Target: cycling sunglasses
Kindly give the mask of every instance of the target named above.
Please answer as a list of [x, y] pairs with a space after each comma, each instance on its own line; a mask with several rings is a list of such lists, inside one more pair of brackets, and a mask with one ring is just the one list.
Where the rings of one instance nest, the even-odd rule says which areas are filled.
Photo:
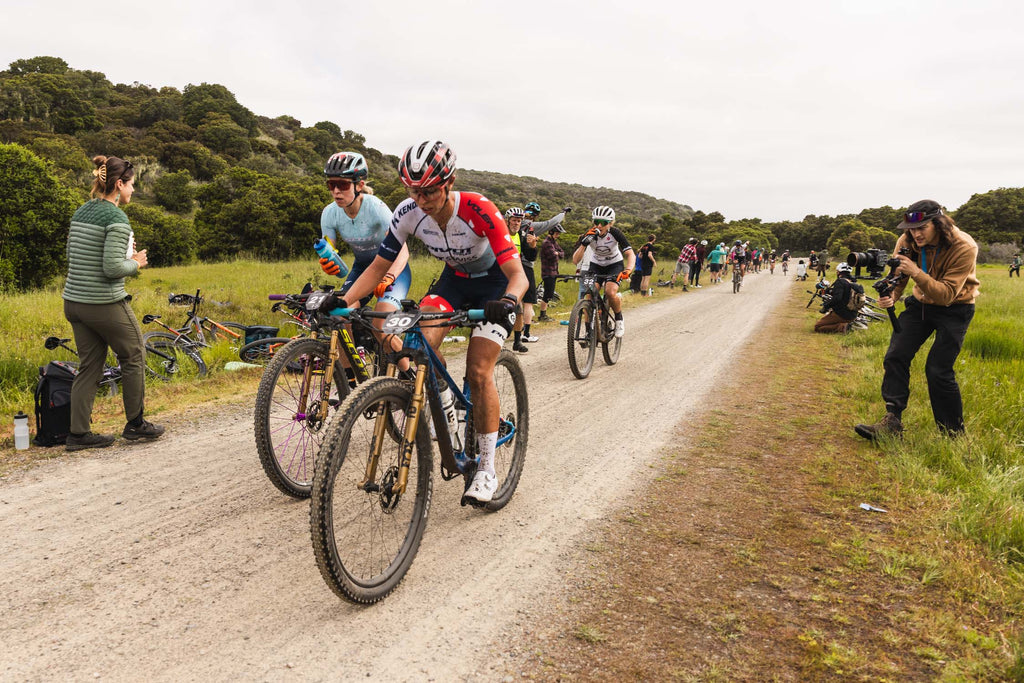
[[325, 181], [330, 190], [346, 191], [352, 188], [353, 183], [351, 180], [340, 178], [329, 178]]
[[908, 223], [919, 223], [944, 214], [941, 208], [940, 208], [935, 210], [927, 212], [921, 211], [909, 211], [904, 214], [904, 220]]
[[593, 221], [594, 225], [601, 226], [609, 225], [611, 221], [606, 219], [594, 219]]
[[406, 188], [408, 193], [411, 198], [431, 199], [435, 197], [444, 189], [443, 184], [431, 187], [423, 188]]

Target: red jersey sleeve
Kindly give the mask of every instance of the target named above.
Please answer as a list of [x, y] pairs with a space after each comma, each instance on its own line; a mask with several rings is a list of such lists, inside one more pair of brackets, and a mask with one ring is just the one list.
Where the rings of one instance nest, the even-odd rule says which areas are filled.
[[500, 212], [492, 202], [478, 193], [461, 192], [458, 213], [459, 217], [469, 224], [474, 233], [487, 239], [499, 265], [514, 259], [520, 259], [520, 254], [512, 240], [511, 236]]

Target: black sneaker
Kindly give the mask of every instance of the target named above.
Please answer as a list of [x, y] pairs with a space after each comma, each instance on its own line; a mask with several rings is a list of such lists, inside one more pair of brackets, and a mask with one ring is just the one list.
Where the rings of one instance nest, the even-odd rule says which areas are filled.
[[66, 442], [66, 451], [75, 451], [92, 448], [104, 448], [112, 445], [115, 439], [113, 435], [104, 435], [88, 432], [81, 436], [68, 435]]
[[162, 426], [153, 424], [143, 419], [141, 424], [137, 426], [126, 425], [122, 433], [123, 437], [128, 440], [147, 439], [155, 439], [161, 436], [166, 429]]

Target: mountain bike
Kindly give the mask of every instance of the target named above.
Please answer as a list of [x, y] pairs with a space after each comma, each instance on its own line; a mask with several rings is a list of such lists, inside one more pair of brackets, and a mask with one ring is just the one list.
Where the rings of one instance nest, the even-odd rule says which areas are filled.
[[[465, 492], [476, 470], [478, 455], [472, 403], [468, 383], [460, 390], [422, 334], [421, 323], [441, 321], [457, 327], [484, 319], [483, 310], [430, 313], [421, 312], [413, 301], [403, 301], [403, 310], [390, 313], [372, 313], [340, 308], [332, 312], [349, 318], [386, 316], [383, 329], [386, 334], [404, 334], [403, 350], [389, 356], [387, 376], [373, 378], [357, 387], [344, 401], [317, 456], [310, 509], [311, 536], [317, 564], [325, 581], [337, 595], [353, 602], [367, 604], [382, 600], [398, 586], [414, 559], [426, 527], [433, 486], [433, 453], [425, 416], [433, 421], [440, 457], [440, 475], [445, 481], [462, 477]], [[489, 511], [500, 510], [509, 502], [519, 483], [527, 447], [529, 422], [526, 378], [515, 354], [502, 349], [494, 367], [500, 410], [495, 466], [500, 485], [491, 502], [477, 504], [463, 496], [462, 504], [473, 504]], [[415, 370], [412, 380], [396, 378], [397, 358], [410, 358]], [[454, 405], [446, 416], [441, 397], [442, 381], [452, 390]], [[402, 432], [398, 442], [387, 435], [387, 419], [394, 418]]]
[[620, 354], [622, 338], [614, 336], [616, 323], [614, 314], [609, 303], [596, 283], [596, 276], [587, 272], [577, 275], [564, 275], [557, 278], [566, 280], [579, 279], [582, 283], [584, 295], [574, 305], [569, 317], [567, 340], [567, 346], [570, 369], [576, 378], [583, 379], [587, 377], [592, 369], [598, 344], [600, 344], [605, 362], [609, 365], [616, 364]]
[[742, 271], [740, 263], [734, 263], [733, 266], [732, 279], [733, 293], [738, 293], [741, 287], [743, 279]]
[[783, 260], [781, 264], [782, 268], [782, 271], [783, 275], [789, 274], [788, 273], [788, 261]]
[[294, 339], [309, 336], [311, 327], [302, 302], [288, 304], [283, 300], [277, 300], [271, 308], [272, 312], [277, 313], [284, 311], [286, 318], [282, 324], [295, 326], [296, 334], [290, 337], [277, 336], [280, 331], [280, 327], [261, 326], [249, 326], [246, 331], [246, 340], [253, 336], [258, 337], [242, 345], [238, 351], [239, 358], [246, 362], [264, 365], [270, 361], [274, 354], [286, 344]]
[[[282, 344], [275, 349], [263, 372], [255, 399], [254, 428], [257, 451], [262, 467], [272, 483], [285, 494], [298, 498], [308, 498], [311, 490], [315, 459], [325, 436], [328, 421], [353, 387], [382, 372], [385, 365], [371, 324], [360, 319], [356, 323], [318, 311], [325, 295], [333, 292], [328, 285], [323, 290], [295, 295], [270, 295], [271, 299], [294, 311], [302, 310], [310, 328], [310, 337], [259, 340], [268, 345]], [[388, 428], [393, 435], [400, 434], [393, 422]]]

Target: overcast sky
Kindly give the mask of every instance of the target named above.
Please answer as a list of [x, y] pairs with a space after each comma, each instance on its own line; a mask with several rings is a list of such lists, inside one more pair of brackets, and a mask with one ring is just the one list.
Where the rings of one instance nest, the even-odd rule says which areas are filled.
[[456, 150], [461, 167], [648, 193], [733, 219], [800, 220], [807, 214], [838, 214], [882, 205], [903, 206], [927, 196], [954, 210], [975, 193], [1024, 185], [1024, 5], [1017, 0], [925, 1], [878, 0], [745, 2], [729, 0], [702, 2], [513, 0], [509, 1], [218, 2], [124, 3], [0, 0], [0, 69], [16, 59], [45, 55], [62, 57], [74, 69], [102, 71], [111, 81], [177, 87], [205, 82], [223, 84], [249, 109], [262, 116], [294, 115], [308, 126], [325, 119], [366, 136], [367, 144], [392, 155], [427, 137], [445, 140]]

